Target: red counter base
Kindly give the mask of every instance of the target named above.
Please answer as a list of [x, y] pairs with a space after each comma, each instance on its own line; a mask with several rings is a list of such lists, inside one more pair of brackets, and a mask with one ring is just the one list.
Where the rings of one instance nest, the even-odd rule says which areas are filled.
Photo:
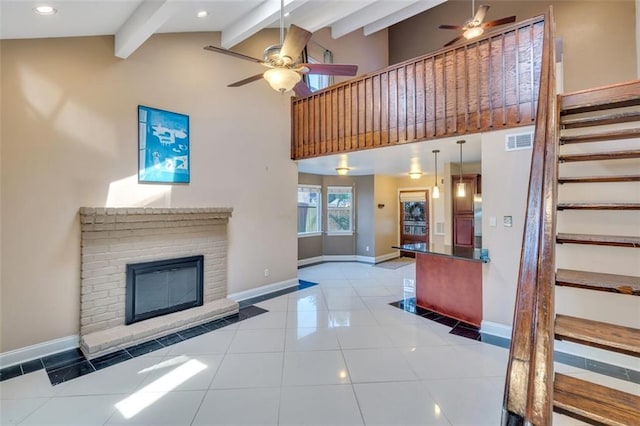
[[479, 327], [482, 319], [482, 263], [475, 261], [436, 255], [416, 253], [416, 305]]

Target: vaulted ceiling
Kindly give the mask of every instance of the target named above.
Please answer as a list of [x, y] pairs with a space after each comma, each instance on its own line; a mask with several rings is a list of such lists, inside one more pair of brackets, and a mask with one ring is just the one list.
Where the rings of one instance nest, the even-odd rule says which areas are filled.
[[[264, 28], [279, 27], [281, 0], [202, 0], [198, 1], [180, 0], [47, 0], [41, 1], [19, 0], [0, 0], [0, 39], [115, 35], [115, 55], [125, 59], [155, 33], [207, 31], [220, 31], [222, 48], [231, 48]], [[285, 26], [294, 24], [313, 32], [325, 27], [331, 27], [332, 38], [337, 38], [361, 28], [366, 36], [440, 4], [447, 0], [284, 0]], [[34, 7], [44, 4], [51, 6], [58, 12], [44, 17], [34, 13]], [[207, 12], [205, 17], [197, 17], [198, 12]]]

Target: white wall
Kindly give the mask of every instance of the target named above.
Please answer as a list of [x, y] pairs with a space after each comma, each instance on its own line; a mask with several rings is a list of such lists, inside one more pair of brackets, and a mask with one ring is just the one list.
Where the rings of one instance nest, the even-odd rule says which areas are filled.
[[[505, 151], [505, 135], [511, 133], [522, 133], [533, 129], [533, 126], [481, 134], [482, 152], [482, 211], [483, 247], [489, 250], [490, 263], [483, 265], [483, 321], [487, 321], [510, 326], [512, 322], [525, 216], [531, 154], [532, 150]], [[503, 226], [503, 216], [513, 216], [513, 227]], [[494, 216], [498, 225], [490, 226], [490, 220]]]

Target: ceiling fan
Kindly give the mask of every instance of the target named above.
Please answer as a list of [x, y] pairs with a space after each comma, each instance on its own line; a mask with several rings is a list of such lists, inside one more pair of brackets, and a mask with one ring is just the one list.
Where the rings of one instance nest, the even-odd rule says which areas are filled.
[[344, 76], [356, 76], [358, 65], [313, 63], [303, 63], [297, 62], [302, 52], [312, 35], [309, 31], [292, 24], [284, 38], [284, 0], [281, 0], [280, 17], [280, 44], [267, 47], [264, 52], [264, 58], [260, 59], [211, 45], [204, 47], [203, 49], [224, 54], [261, 64], [269, 68], [268, 70], [228, 85], [228, 87], [238, 87], [265, 78], [272, 88], [283, 93], [292, 89], [298, 97], [306, 96], [312, 93], [310, 89], [302, 78], [303, 74], [337, 75]]
[[[450, 29], [463, 30], [462, 34], [444, 45], [444, 47], [450, 46], [462, 38], [471, 39], [479, 36], [484, 33], [484, 29], [509, 23], [515, 22], [517, 16], [511, 16], [483, 23], [486, 14], [490, 6], [488, 5], [481, 5], [472, 17], [465, 21], [464, 25], [440, 25], [439, 29]], [[474, 13], [475, 7], [475, 0], [472, 0], [472, 14]]]

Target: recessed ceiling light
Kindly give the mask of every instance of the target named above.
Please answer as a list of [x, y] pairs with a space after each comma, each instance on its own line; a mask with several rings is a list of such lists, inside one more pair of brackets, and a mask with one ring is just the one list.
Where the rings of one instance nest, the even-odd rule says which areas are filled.
[[43, 15], [49, 15], [56, 14], [57, 10], [51, 6], [43, 5], [44, 6], [39, 6], [33, 9], [36, 14]]
[[197, 17], [199, 18], [203, 18], [208, 16], [208, 12], [206, 11], [200, 11], [197, 13]]
[[284, 17], [287, 17], [291, 15], [291, 13], [290, 12], [286, 12], [285, 14], [284, 12]]

